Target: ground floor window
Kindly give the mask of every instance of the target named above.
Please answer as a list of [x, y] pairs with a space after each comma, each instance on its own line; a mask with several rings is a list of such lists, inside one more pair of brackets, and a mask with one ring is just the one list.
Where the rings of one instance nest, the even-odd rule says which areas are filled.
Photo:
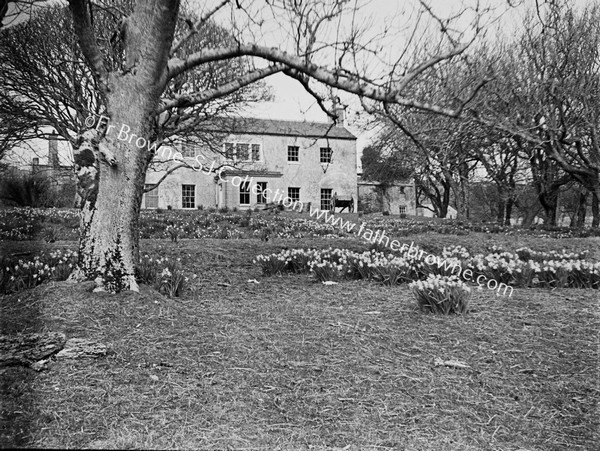
[[267, 202], [267, 196], [265, 191], [267, 188], [267, 182], [257, 182], [257, 188], [256, 190], [257, 194], [257, 198], [256, 202], [259, 204], [266, 204]]
[[293, 201], [299, 201], [300, 199], [300, 188], [298, 187], [288, 187], [288, 197]]
[[195, 199], [195, 185], [182, 185], [182, 208], [195, 208], [196, 204]]
[[399, 213], [402, 214], [406, 214], [407, 209], [406, 206], [399, 206]]
[[249, 205], [250, 203], [250, 182], [244, 182], [240, 184], [239, 191], [239, 201], [240, 205]]
[[[158, 208], [159, 188], [157, 185], [152, 191], [145, 192], [144, 197], [144, 208], [151, 208], [155, 209]], [[145, 190], [153, 186], [153, 185], [146, 184], [144, 188]]]
[[331, 209], [332, 189], [321, 189], [321, 194], [320, 209], [323, 210], [329, 210]]

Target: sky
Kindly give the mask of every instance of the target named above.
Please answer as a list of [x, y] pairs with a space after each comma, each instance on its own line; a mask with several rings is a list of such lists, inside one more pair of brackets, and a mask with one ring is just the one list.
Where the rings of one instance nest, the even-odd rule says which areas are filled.
[[[519, 25], [528, 10], [535, 7], [536, 0], [426, 0], [436, 14], [442, 18], [448, 18], [465, 8], [473, 8], [478, 2], [481, 9], [489, 8], [483, 18], [485, 22], [486, 37], [490, 39], [497, 39], [498, 34], [508, 36], [514, 35], [518, 31]], [[276, 119], [316, 121], [327, 121], [327, 116], [320, 109], [312, 96], [307, 93], [298, 82], [280, 73], [265, 79], [271, 87], [275, 100], [245, 112], [244, 114]], [[393, 22], [406, 22], [406, 19], [413, 19], [417, 0], [369, 0], [358, 19], [370, 17], [371, 23], [379, 26], [394, 17]], [[341, 94], [343, 103], [350, 104], [349, 115], [352, 119], [359, 108], [358, 102], [350, 96]], [[467, 30], [474, 14], [468, 12], [456, 23], [456, 27]], [[600, 0], [569, 0], [572, 4], [580, 6], [600, 1]], [[436, 26], [430, 22], [422, 26]], [[395, 41], [390, 47], [396, 45]], [[398, 29], [402, 28], [399, 24]]]
[[[513, 35], [522, 19], [526, 10], [535, 6], [535, 0], [426, 0], [436, 15], [441, 18], [447, 18], [466, 7], [471, 9], [461, 16], [455, 24], [456, 29], [468, 30], [474, 15], [472, 8], [479, 3], [480, 8], [488, 9], [485, 17], [487, 34], [493, 38], [496, 34]], [[277, 74], [265, 79], [272, 89], [273, 101], [253, 106], [240, 114], [247, 116], [275, 119], [327, 122], [328, 118], [317, 104], [314, 98], [305, 91], [299, 82], [282, 74]], [[394, 39], [384, 42], [379, 56], [393, 55], [403, 48], [402, 36], [415, 22], [419, 9], [417, 0], [350, 0], [365, 3], [360, 13], [354, 18], [358, 24], [369, 24], [368, 31], [376, 35], [385, 24], [395, 30]], [[372, 136], [353, 126], [362, 113], [357, 99], [353, 96], [338, 92], [343, 104], [347, 105], [348, 128], [359, 137], [358, 144], [359, 151], [368, 144]], [[281, 42], [281, 35], [286, 33], [279, 22], [264, 27], [271, 31], [264, 35], [263, 44], [270, 45]], [[429, 22], [425, 18], [420, 22], [419, 31], [427, 27], [437, 26], [430, 17], [426, 16]], [[568, 0], [579, 6], [600, 0]], [[210, 4], [221, 0], [202, 0], [199, 4], [206, 8], [210, 8]], [[231, 16], [225, 16], [221, 19], [227, 23], [231, 20]], [[251, 1], [253, 6], [259, 2]]]
[[[479, 11], [485, 10], [485, 15], [479, 15], [484, 25], [486, 39], [491, 40], [515, 36], [528, 10], [535, 8], [536, 0], [426, 0], [434, 13], [441, 18], [448, 18], [468, 8], [454, 24], [455, 28], [468, 31], [475, 15], [472, 9], [479, 3]], [[279, 73], [265, 79], [272, 89], [273, 101], [258, 105], [253, 105], [251, 109], [245, 110], [241, 115], [273, 119], [326, 122], [329, 118], [319, 107], [313, 97], [305, 91], [297, 81]], [[418, 7], [415, 0], [372, 0], [367, 3], [358, 19], [369, 20], [372, 24], [401, 23], [396, 29], [402, 30], [405, 23], [413, 23]], [[357, 118], [364, 114], [356, 97], [343, 93], [338, 93], [343, 104], [347, 105], [347, 127], [358, 137], [359, 161], [362, 148], [368, 144], [374, 135], [354, 126]], [[600, 0], [568, 0], [573, 4], [580, 7]], [[422, 28], [437, 26], [428, 15], [429, 23], [423, 18]], [[386, 50], [393, 54], [393, 47], [398, 45], [403, 46], [403, 42], [391, 42]], [[469, 38], [467, 34], [463, 41]]]
[[[254, 105], [241, 113], [242, 115], [273, 119], [326, 122], [329, 118], [319, 107], [314, 98], [303, 89], [299, 82], [280, 73], [265, 79], [272, 89], [273, 101], [258, 105]], [[380, 27], [384, 24], [395, 26], [399, 36], [411, 29], [406, 25], [414, 23], [419, 8], [416, 1], [398, 0], [371, 0], [363, 8], [357, 22], [363, 20]], [[506, 0], [480, 0], [480, 6], [490, 8], [483, 20], [487, 21], [486, 29], [495, 34], [498, 28], [506, 30], [514, 28], [519, 16], [524, 10], [523, 6], [513, 9], [509, 8]], [[364, 115], [357, 97], [338, 92], [343, 104], [348, 106], [346, 112], [347, 120], [346, 125], [359, 138], [358, 143], [359, 153], [371, 140], [372, 134], [354, 126], [360, 116]], [[478, 0], [429, 0], [429, 4], [436, 15], [441, 18], [451, 17], [466, 7], [474, 7]], [[467, 31], [475, 15], [470, 9], [454, 25], [459, 29]], [[395, 46], [404, 47], [402, 40], [394, 42], [388, 42], [384, 51], [394, 54]], [[420, 31], [426, 27], [437, 26], [427, 14], [421, 21]]]

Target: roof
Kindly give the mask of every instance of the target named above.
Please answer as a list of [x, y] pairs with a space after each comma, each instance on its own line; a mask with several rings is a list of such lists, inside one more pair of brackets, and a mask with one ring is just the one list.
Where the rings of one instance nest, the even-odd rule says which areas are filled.
[[390, 187], [406, 187], [411, 186], [414, 184], [412, 180], [400, 180], [392, 182], [384, 182], [369, 180], [360, 180], [360, 175], [357, 184], [363, 186], [373, 186], [386, 185]]
[[294, 136], [316, 138], [323, 138], [356, 140], [356, 137], [343, 126], [338, 126], [332, 123], [312, 122], [291, 121], [250, 118], [236, 117], [238, 118], [219, 118], [214, 121], [210, 121], [211, 126], [206, 123], [201, 124], [201, 128], [209, 128], [215, 131], [220, 131], [235, 134], [250, 134], [265, 135]]

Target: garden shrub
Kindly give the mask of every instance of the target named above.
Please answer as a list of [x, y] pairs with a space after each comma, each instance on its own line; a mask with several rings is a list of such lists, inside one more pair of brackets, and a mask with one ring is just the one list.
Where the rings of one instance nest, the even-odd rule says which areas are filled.
[[469, 299], [471, 294], [471, 289], [462, 281], [456, 276], [449, 276], [431, 275], [426, 279], [413, 282], [409, 286], [415, 296], [420, 309], [425, 312], [443, 314], [462, 314], [467, 312]]

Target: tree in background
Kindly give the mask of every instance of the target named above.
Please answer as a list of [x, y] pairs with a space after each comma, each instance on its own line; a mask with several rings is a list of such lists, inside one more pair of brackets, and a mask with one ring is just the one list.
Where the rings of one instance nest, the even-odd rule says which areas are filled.
[[384, 149], [371, 144], [363, 149], [361, 160], [363, 172], [362, 177], [364, 180], [380, 182], [384, 186], [393, 184], [395, 182], [411, 180], [414, 172], [414, 168], [410, 167], [407, 161], [402, 160], [402, 153], [395, 151], [388, 152]]
[[[85, 123], [86, 117], [100, 114], [95, 81], [80, 50], [72, 29], [70, 12], [67, 7], [51, 6], [34, 10], [29, 21], [9, 28], [0, 34], [0, 157], [9, 149], [33, 138], [47, 138], [55, 131], [64, 140], [75, 146], [79, 138], [88, 127]], [[214, 136], [210, 134], [199, 135], [196, 131], [197, 124], [216, 114], [228, 114], [251, 102], [268, 98], [268, 92], [264, 86], [259, 84], [251, 88], [247, 87], [213, 102], [206, 102], [186, 112], [166, 110], [160, 117], [160, 124], [156, 129], [158, 149], [162, 143], [213, 146]], [[226, 80], [234, 79], [245, 71], [244, 63], [230, 64], [217, 62], [208, 66], [206, 70], [182, 75], [167, 86], [165, 99], [180, 95], [190, 86], [209, 88]], [[120, 36], [113, 31], [119, 27], [118, 18], [107, 10], [100, 9], [93, 17], [100, 41], [110, 44], [105, 47], [105, 58], [110, 67], [122, 58], [122, 44]], [[208, 20], [204, 25], [202, 39], [221, 43], [233, 39], [230, 33]], [[122, 9], [131, 10], [131, 1], [121, 0], [114, 4]], [[191, 39], [186, 46], [192, 50], [201, 43]], [[182, 166], [173, 164], [168, 169], [169, 173]]]
[[586, 189], [592, 198], [593, 226], [600, 226], [600, 150], [598, 136], [600, 125], [600, 34], [600, 9], [597, 5], [587, 6], [579, 11], [565, 1], [545, 3], [539, 10], [537, 16], [532, 15], [524, 21], [523, 33], [516, 41], [498, 49], [494, 66], [495, 79], [485, 87], [479, 102], [471, 110], [472, 115], [482, 123], [518, 140], [522, 150], [530, 161], [533, 180], [546, 214], [546, 223], [555, 225], [558, 194], [561, 187], [573, 180]]
[[[281, 72], [296, 79], [307, 89], [318, 97], [311, 80], [377, 101], [412, 106], [455, 116], [458, 110], [430, 103], [427, 93], [416, 95], [408, 90], [412, 83], [436, 64], [464, 52], [465, 44], [452, 37], [452, 27], [443, 27], [442, 39], [429, 60], [415, 66], [404, 52], [387, 64], [379, 59], [377, 74], [366, 72], [369, 61], [380, 57], [382, 40], [373, 35], [373, 28], [357, 29], [351, 19], [356, 11], [345, 1], [318, 1], [232, 2], [225, 0], [199, 14], [196, 19], [185, 17], [177, 0], [136, 1], [131, 10], [118, 8], [113, 1], [98, 2], [70, 0], [74, 31], [93, 77], [98, 108], [98, 126], [79, 135], [75, 145], [75, 159], [94, 170], [95, 184], [82, 209], [79, 276], [97, 280], [98, 287], [115, 292], [125, 289], [138, 290], [134, 275], [134, 266], [138, 256], [138, 220], [146, 172], [153, 156], [154, 143], [160, 144], [161, 135], [158, 129], [165, 117], [170, 120], [174, 113], [186, 114], [196, 107], [232, 94], [274, 73]], [[169, 95], [169, 87], [187, 74], [222, 61], [244, 66], [244, 74], [229, 80], [220, 79], [211, 87], [183, 83], [181, 90]], [[228, 21], [234, 36], [233, 40], [216, 44], [204, 39], [205, 25], [212, 17], [220, 14]], [[112, 30], [99, 30], [95, 18], [101, 12], [113, 15], [119, 26]], [[102, 39], [109, 34], [118, 40], [122, 50], [113, 60], [108, 51], [112, 42]], [[280, 46], [272, 47], [273, 35], [266, 32], [268, 23], [278, 25]], [[195, 118], [173, 121], [175, 136], [182, 127], [191, 125]], [[200, 37], [196, 50], [187, 50], [186, 45]], [[388, 29], [384, 28], [379, 37], [387, 38]]]
[[[487, 198], [499, 204], [493, 210], [498, 223], [511, 224], [513, 206], [522, 211], [532, 211], [527, 183], [535, 188], [547, 225], [556, 225], [560, 193], [567, 184], [577, 183], [590, 195], [594, 219], [592, 225], [598, 227], [600, 220], [598, 201], [600, 155], [598, 138], [600, 107], [598, 94], [600, 86], [600, 29], [597, 25], [600, 20], [600, 8], [596, 5], [577, 10], [565, 1], [540, 3], [523, 24], [523, 33], [514, 40], [505, 43], [483, 44], [451, 60], [439, 64], [412, 88], [417, 92], [429, 92], [435, 100], [451, 105], [467, 104], [466, 113], [457, 118], [436, 116], [409, 106], [386, 105], [371, 109], [385, 129], [379, 139], [391, 141], [418, 170], [416, 182], [418, 191], [432, 203], [432, 209], [437, 216], [444, 217], [449, 204], [455, 205], [461, 217], [468, 217], [469, 180], [476, 174], [479, 181], [491, 180], [496, 185], [497, 195]], [[582, 194], [578, 197], [583, 211], [588, 198]], [[475, 97], [471, 96], [474, 84], [481, 88]], [[525, 224], [534, 219], [528, 214], [524, 214]], [[476, 85], [477, 80], [486, 80], [484, 84]]]

